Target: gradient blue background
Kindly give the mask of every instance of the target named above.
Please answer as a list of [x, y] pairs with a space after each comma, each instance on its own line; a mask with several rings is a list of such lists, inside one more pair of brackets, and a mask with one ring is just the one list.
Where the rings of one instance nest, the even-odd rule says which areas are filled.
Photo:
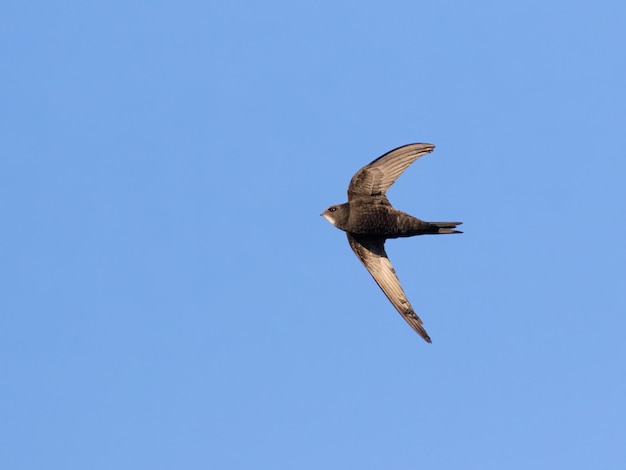
[[[186, 1], [28, 2], [7, 0], [0, 9], [1, 66], [0, 121], [1, 286], [0, 307], [0, 467], [4, 469], [171, 469], [175, 468], [298, 469], [621, 469], [626, 468], [626, 249], [626, 28], [626, 5], [623, 1], [391, 2]], [[395, 206], [425, 220], [463, 220], [464, 235], [391, 240], [386, 249], [434, 344], [428, 346], [401, 319], [350, 250], [344, 235], [318, 216], [326, 206], [344, 201], [348, 180], [357, 169], [392, 148], [411, 142], [434, 142], [436, 150], [410, 167], [388, 194]]]

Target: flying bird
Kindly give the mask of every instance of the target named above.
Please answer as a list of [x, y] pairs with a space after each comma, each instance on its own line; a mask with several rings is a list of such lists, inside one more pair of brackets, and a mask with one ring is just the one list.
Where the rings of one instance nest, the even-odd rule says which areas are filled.
[[386, 254], [384, 246], [386, 240], [391, 238], [408, 237], [427, 234], [444, 234], [463, 233], [454, 229], [463, 222], [426, 222], [393, 208], [385, 193], [406, 169], [410, 165], [419, 158], [433, 151], [436, 146], [425, 143], [415, 143], [396, 148], [378, 158], [362, 168], [352, 177], [348, 189], [348, 202], [328, 207], [321, 215], [336, 227], [346, 232], [349, 243], [354, 252], [392, 304], [414, 330], [427, 342], [431, 344], [431, 339], [422, 325], [422, 321], [415, 312], [402, 288], [394, 269]]

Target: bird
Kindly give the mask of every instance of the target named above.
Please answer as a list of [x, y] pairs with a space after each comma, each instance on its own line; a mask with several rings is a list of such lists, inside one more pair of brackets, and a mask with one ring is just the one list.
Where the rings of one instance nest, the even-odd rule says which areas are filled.
[[427, 222], [395, 209], [387, 198], [386, 192], [409, 166], [419, 158], [432, 152], [436, 146], [426, 143], [413, 143], [396, 148], [384, 154], [363, 167], [355, 173], [350, 182], [347, 190], [348, 202], [328, 207], [321, 215], [334, 226], [346, 233], [351, 248], [395, 308], [412, 328], [416, 332], [428, 343], [432, 342], [424, 327], [422, 321], [413, 308], [406, 295], [385, 250], [386, 239], [432, 234], [455, 234], [463, 233], [455, 228], [463, 222]]

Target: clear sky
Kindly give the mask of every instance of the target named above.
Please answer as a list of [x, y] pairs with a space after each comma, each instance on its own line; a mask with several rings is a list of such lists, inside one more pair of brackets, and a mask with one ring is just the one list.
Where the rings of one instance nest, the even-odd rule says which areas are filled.
[[[626, 4], [622, 1], [350, 1], [316, 2], [272, 1], [96, 1], [30, 2], [7, 0], [0, 6], [0, 200], [2, 217], [0, 273], [0, 469], [40, 469], [621, 469], [626, 468], [626, 182]], [[396, 207], [428, 221], [462, 220], [464, 235], [389, 240], [387, 250], [408, 295], [434, 342], [429, 346], [400, 318], [349, 248], [345, 235], [318, 216], [326, 206], [345, 201], [348, 182], [357, 169], [390, 149], [410, 142], [433, 142], [437, 149], [411, 166], [387, 194]]]

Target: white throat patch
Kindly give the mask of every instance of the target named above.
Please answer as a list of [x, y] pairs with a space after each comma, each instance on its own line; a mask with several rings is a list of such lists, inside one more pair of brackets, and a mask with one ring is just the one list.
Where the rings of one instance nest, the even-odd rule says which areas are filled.
[[334, 226], [335, 226], [335, 222], [334, 217], [329, 213], [327, 212], [323, 214], [323, 217], [328, 221]]

